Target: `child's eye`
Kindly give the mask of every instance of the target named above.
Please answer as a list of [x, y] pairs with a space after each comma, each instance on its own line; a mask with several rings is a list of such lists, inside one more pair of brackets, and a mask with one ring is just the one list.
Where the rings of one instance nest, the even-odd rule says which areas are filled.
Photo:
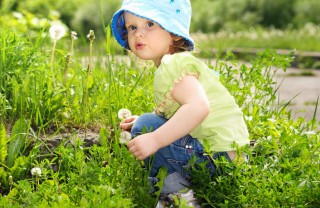
[[146, 26], [149, 27], [150, 27], [154, 26], [154, 22], [148, 21], [150, 22], [147, 22]]
[[136, 29], [136, 26], [132, 25], [128, 26], [127, 29], [128, 31], [132, 31]]

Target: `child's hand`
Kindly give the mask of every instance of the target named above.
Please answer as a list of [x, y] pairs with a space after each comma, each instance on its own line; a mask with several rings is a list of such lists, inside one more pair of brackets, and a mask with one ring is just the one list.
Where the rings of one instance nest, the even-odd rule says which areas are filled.
[[128, 142], [127, 146], [128, 146], [130, 152], [139, 160], [143, 160], [150, 156], [156, 152], [160, 149], [160, 144], [158, 143], [156, 138], [155, 138], [153, 133], [147, 133], [139, 136]]
[[126, 118], [122, 121], [121, 120], [120, 127], [121, 129], [125, 131], [131, 131], [131, 129], [134, 123], [138, 117], [139, 116], [130, 116]]

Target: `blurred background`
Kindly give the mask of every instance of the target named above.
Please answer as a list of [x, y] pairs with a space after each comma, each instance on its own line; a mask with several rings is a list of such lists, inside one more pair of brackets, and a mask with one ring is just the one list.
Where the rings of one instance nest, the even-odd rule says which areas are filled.
[[[192, 33], [198, 32], [209, 33], [218, 32], [223, 30], [231, 32], [244, 31], [254, 28], [272, 28], [285, 30], [286, 29], [297, 29], [302, 28], [307, 24], [314, 24], [316, 25], [320, 23], [320, 16], [318, 13], [320, 10], [320, 5], [318, 0], [229, 0], [191, 0], [193, 11], [191, 30]], [[89, 29], [95, 30], [98, 34], [103, 32], [103, 28], [101, 22], [109, 23], [112, 15], [121, 4], [121, 0], [34, 0], [30, 1], [26, 0], [0, 0], [1, 12], [1, 16], [0, 20], [1, 26], [12, 27], [24, 25], [30, 29], [35, 29], [43, 20], [47, 19], [51, 21], [56, 20], [61, 20], [69, 29], [77, 31], [81, 34], [86, 34]], [[23, 30], [26, 27], [17, 27], [15, 28]]]

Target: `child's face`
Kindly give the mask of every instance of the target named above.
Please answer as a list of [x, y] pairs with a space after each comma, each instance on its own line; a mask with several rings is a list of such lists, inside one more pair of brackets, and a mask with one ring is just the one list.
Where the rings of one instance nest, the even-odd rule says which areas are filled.
[[152, 60], [156, 66], [159, 66], [161, 59], [164, 55], [169, 53], [169, 49], [173, 42], [171, 34], [162, 28], [158, 24], [147, 19], [141, 18], [132, 14], [128, 12], [124, 12], [125, 25], [128, 32], [128, 40], [129, 46], [132, 52], [140, 58], [146, 60]]

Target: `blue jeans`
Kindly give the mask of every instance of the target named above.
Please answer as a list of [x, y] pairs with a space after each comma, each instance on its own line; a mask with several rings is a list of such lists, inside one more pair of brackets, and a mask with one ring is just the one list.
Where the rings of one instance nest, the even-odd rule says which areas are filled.
[[[145, 160], [145, 163], [148, 167], [150, 172], [149, 175], [151, 177], [156, 177], [160, 168], [164, 165], [168, 171], [168, 175], [172, 174], [176, 176], [181, 175], [184, 179], [181, 178], [181, 181], [189, 178], [189, 174], [190, 166], [188, 162], [194, 155], [197, 159], [197, 163], [206, 162], [207, 170], [211, 172], [211, 176], [217, 174], [216, 167], [210, 157], [204, 154], [204, 147], [198, 140], [194, 138], [189, 135], [184, 136], [173, 143], [167, 146], [160, 149], [155, 153], [153, 157], [150, 157]], [[152, 113], [147, 113], [141, 115], [136, 121], [131, 131], [133, 138], [141, 134], [154, 131], [165, 123], [167, 119]], [[213, 158], [224, 157], [228, 160], [231, 161], [227, 153], [225, 152], [218, 152], [213, 155]], [[179, 181], [179, 176], [176, 181]]]

